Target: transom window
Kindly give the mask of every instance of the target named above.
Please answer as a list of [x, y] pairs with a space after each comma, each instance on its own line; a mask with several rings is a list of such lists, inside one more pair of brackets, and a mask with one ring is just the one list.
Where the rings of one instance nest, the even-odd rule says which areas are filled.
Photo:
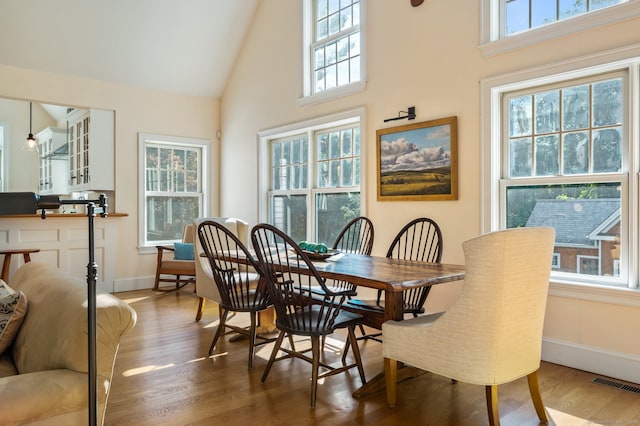
[[614, 5], [627, 2], [629, 0], [501, 0], [504, 8], [504, 20], [503, 31], [505, 36], [509, 36], [515, 34], [552, 23], [588, 13]]
[[139, 139], [142, 163], [141, 168], [141, 182], [144, 195], [141, 218], [144, 220], [141, 238], [141, 247], [167, 243], [182, 239], [184, 227], [195, 219], [204, 215], [204, 195], [205, 157], [207, 141], [190, 139], [141, 134]]
[[485, 56], [504, 52], [549, 40], [569, 35], [640, 16], [640, 0], [481, 0], [481, 41], [480, 48]]
[[297, 242], [306, 240], [331, 245], [346, 223], [361, 213], [360, 121], [358, 116], [345, 119], [336, 120], [310, 125], [301, 124], [296, 132], [294, 125], [291, 131], [280, 132], [275, 131], [273, 135], [261, 138], [263, 164], [269, 164], [262, 172], [268, 185], [263, 187], [267, 209], [260, 220], [268, 222], [286, 232]]

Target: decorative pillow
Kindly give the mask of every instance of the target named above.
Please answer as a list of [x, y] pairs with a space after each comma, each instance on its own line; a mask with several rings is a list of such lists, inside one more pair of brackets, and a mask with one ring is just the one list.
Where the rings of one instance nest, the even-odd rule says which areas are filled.
[[25, 295], [22, 291], [17, 292], [9, 287], [4, 281], [0, 280], [0, 355], [11, 345], [21, 326], [27, 310], [27, 299]]
[[174, 260], [194, 260], [194, 243], [174, 243]]

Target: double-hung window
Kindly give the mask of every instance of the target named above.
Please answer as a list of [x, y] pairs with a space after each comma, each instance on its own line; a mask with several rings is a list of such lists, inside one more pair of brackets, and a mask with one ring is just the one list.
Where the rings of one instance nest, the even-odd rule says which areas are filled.
[[204, 140], [145, 134], [139, 134], [140, 177], [142, 200], [141, 198], [140, 215], [141, 226], [140, 245], [141, 249], [171, 242], [181, 239], [185, 225], [191, 223], [197, 218], [205, 215], [206, 197], [205, 185], [207, 173], [207, 151], [208, 141]]
[[[636, 287], [638, 279], [638, 201], [639, 143], [637, 133], [640, 124], [638, 98], [640, 67], [640, 56], [629, 59], [576, 68], [568, 62], [564, 73], [548, 75], [535, 71], [483, 81], [484, 108], [490, 113], [486, 116], [485, 151], [485, 230], [531, 226], [552, 226], [557, 233], [552, 266], [552, 278], [560, 281], [630, 287]], [[582, 61], [584, 65], [601, 60], [587, 58]]]
[[364, 67], [362, 44], [363, 0], [305, 0], [303, 4], [304, 40], [303, 44], [304, 48], [304, 96], [321, 100], [362, 90]]
[[360, 113], [348, 113], [343, 116], [290, 126], [286, 129], [275, 129], [261, 135], [262, 176], [264, 200], [264, 206], [260, 220], [268, 222], [289, 234], [297, 242], [305, 240], [331, 245], [346, 223], [361, 214], [361, 148]]

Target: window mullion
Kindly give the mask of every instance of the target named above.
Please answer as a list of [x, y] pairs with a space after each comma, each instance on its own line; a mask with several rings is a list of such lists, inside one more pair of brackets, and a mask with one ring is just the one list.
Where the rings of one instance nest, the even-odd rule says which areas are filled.
[[347, 28], [329, 36], [325, 37], [320, 40], [316, 40], [311, 43], [312, 53], [314, 48], [328, 44], [329, 44], [341, 38], [358, 33], [360, 30], [360, 25], [354, 25], [354, 26]]

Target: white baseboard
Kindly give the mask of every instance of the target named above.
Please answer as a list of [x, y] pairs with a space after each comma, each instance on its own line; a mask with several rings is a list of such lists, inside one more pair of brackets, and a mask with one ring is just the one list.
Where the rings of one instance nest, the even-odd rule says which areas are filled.
[[612, 352], [599, 348], [582, 345], [550, 338], [543, 338], [542, 347], [542, 359], [546, 361], [626, 381], [634, 383], [640, 383], [640, 356], [629, 354]]
[[148, 277], [139, 277], [118, 279], [114, 280], [113, 287], [114, 285], [114, 293], [128, 291], [147, 289], [153, 288], [155, 276], [150, 276]]

